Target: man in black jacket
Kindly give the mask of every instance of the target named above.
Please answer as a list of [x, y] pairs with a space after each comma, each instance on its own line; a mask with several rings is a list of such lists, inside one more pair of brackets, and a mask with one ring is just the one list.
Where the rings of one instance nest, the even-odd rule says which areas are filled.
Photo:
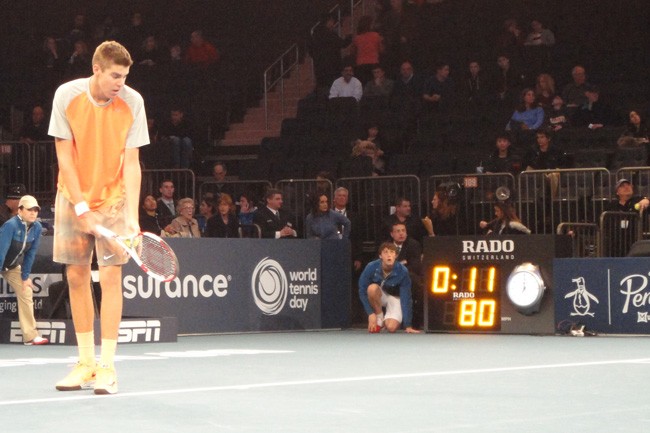
[[275, 189], [269, 189], [265, 196], [266, 202], [266, 206], [257, 210], [255, 214], [253, 222], [259, 226], [261, 230], [262, 238], [269, 238], [273, 239], [286, 238], [294, 238], [298, 236], [295, 227], [295, 222], [293, 217], [288, 211], [281, 209], [283, 201], [282, 191]]

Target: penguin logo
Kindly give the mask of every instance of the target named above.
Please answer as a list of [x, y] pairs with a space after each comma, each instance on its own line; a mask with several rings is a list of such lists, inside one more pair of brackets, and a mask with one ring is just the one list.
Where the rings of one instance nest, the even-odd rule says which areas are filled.
[[590, 312], [592, 299], [595, 303], [600, 303], [597, 297], [587, 291], [584, 278], [580, 277], [571, 280], [577, 284], [576, 290], [566, 294], [564, 299], [573, 297], [573, 305], [574, 311], [569, 316], [589, 316], [594, 317], [594, 313]]

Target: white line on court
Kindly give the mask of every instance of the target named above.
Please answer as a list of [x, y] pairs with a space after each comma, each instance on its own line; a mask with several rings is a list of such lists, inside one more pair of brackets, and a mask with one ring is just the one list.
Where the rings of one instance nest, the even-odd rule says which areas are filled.
[[[364, 376], [306, 380], [235, 385], [148, 391], [120, 393], [107, 398], [130, 398], [134, 397], [181, 394], [236, 390], [244, 390], [296, 386], [369, 381], [401, 379], [471, 374], [494, 373], [533, 370], [568, 368], [637, 363], [649, 363], [650, 359], [646, 358], [635, 359], [552, 364], [511, 367], [504, 367], [480, 369], [454, 370], [448, 371], [411, 373], [384, 375]], [[33, 404], [54, 403], [102, 398], [91, 394], [68, 396], [66, 392], [65, 396], [50, 398], [17, 400], [13, 401], [0, 401], [0, 407]]]

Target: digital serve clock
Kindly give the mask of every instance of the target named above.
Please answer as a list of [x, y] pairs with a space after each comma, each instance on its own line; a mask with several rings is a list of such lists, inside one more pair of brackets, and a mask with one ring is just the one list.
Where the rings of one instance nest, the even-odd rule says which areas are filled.
[[571, 239], [567, 236], [541, 235], [515, 235], [494, 237], [474, 236], [438, 236], [425, 238], [423, 251], [425, 324], [424, 329], [428, 332], [455, 332], [533, 334], [546, 334], [555, 332], [553, 292], [553, 259], [571, 255]]
[[431, 269], [430, 283], [428, 296], [435, 301], [428, 306], [436, 311], [430, 311], [429, 317], [433, 320], [429, 327], [441, 330], [450, 330], [495, 331], [500, 330], [501, 323], [500, 314], [501, 285], [499, 267], [494, 265], [464, 265], [460, 266], [436, 264]]

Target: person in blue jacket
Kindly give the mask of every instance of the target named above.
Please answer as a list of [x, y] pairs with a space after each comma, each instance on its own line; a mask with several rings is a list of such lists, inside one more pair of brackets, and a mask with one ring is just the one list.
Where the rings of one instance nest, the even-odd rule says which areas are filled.
[[[379, 258], [371, 262], [366, 266], [359, 279], [359, 297], [368, 316], [368, 331], [372, 333], [380, 332], [384, 326], [388, 332], [395, 333], [403, 323], [406, 333], [419, 333], [412, 326], [412, 305], [411, 282], [408, 272], [405, 266], [396, 261], [397, 255], [397, 248], [393, 242], [383, 242], [379, 248]], [[383, 306], [387, 310], [383, 314]]]
[[40, 207], [33, 196], [25, 195], [19, 200], [18, 214], [5, 222], [0, 228], [0, 262], [2, 266], [0, 274], [8, 283], [16, 294], [18, 306], [18, 316], [24, 344], [29, 345], [46, 345], [49, 341], [38, 334], [34, 313], [32, 292], [33, 286], [29, 276], [39, 246], [42, 229], [41, 223], [36, 221]]

